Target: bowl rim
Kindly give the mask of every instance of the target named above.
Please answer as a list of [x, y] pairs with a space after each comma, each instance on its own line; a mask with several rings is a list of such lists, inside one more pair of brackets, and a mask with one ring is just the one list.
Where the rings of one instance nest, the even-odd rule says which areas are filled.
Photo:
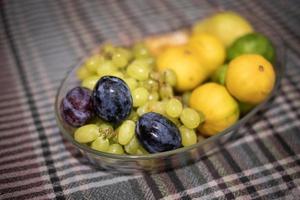
[[[182, 147], [173, 150], [151, 154], [139, 155], [134, 155], [124, 154], [120, 155], [103, 152], [98, 151], [91, 148], [86, 145], [76, 142], [69, 132], [66, 130], [62, 124], [62, 119], [60, 119], [60, 112], [59, 108], [60, 102], [58, 102], [60, 92], [67, 80], [70, 74], [80, 66], [81, 66], [87, 57], [93, 53], [86, 54], [88, 55], [83, 57], [78, 64], [72, 65], [61, 82], [59, 87], [56, 93], [55, 100], [55, 116], [57, 124], [64, 137], [70, 142], [74, 145], [81, 150], [97, 156], [113, 159], [117, 159], [125, 161], [144, 160], [158, 159], [185, 153], [198, 148], [225, 135], [230, 132], [235, 130], [240, 127], [256, 114], [256, 113], [264, 108], [267, 104], [275, 95], [279, 90], [281, 81], [285, 74], [285, 68], [286, 58], [285, 45], [282, 38], [279, 34], [274, 34], [275, 37], [278, 38], [277, 43], [280, 43], [277, 47], [271, 39], [272, 42], [276, 49], [276, 58], [273, 65], [276, 76], [274, 86], [272, 90], [266, 99], [262, 102], [254, 107], [251, 111], [246, 114], [235, 123], [231, 126], [224, 130], [219, 133], [209, 137], [193, 145], [186, 147]], [[146, 36], [159, 35], [169, 33], [174, 30], [170, 30], [167, 32], [163, 32], [156, 34], [150, 34]], [[105, 44], [105, 41], [99, 45]], [[267, 25], [269, 27], [271, 26]]]

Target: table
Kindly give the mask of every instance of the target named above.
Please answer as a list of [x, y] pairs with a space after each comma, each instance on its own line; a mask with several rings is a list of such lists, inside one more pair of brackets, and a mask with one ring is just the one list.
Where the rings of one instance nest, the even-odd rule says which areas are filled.
[[[0, 199], [162, 199], [283, 199], [300, 199], [300, 193], [300, 33], [300, 2], [295, 0], [285, 1], [239, 1], [229, 0], [223, 1], [177, 0], [152, 1], [132, 0], [121, 1], [113, 0], [86, 1], [32, 0], [23, 1], [11, 0], [2, 0], [0, 5], [1, 11], [0, 36], [0, 171]], [[262, 20], [268, 23], [284, 40], [286, 47], [286, 75], [272, 104], [262, 112], [258, 113], [242, 130], [243, 136], [230, 143], [221, 151], [206, 157], [194, 164], [175, 170], [157, 174], [143, 174], [126, 175], [97, 170], [69, 143], [62, 138], [55, 121], [53, 107], [56, 90], [65, 74], [78, 60], [86, 55], [101, 42], [107, 41], [123, 43], [140, 38], [144, 35], [171, 30], [191, 24], [204, 15], [198, 10], [211, 6], [216, 6], [239, 12], [254, 24]]]

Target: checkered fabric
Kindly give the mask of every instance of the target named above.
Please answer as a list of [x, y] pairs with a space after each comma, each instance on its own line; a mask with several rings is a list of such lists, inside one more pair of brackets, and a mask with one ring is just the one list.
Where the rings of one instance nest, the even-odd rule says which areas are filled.
[[[244, 199], [300, 199], [300, 45], [300, 2], [295, 0], [284, 1], [214, 0], [201, 1], [197, 0], [100, 0], [96, 1], [72, 0], [0, 0], [0, 7], [0, 180], [0, 199], [131, 199]], [[272, 27], [271, 31], [283, 37], [286, 50], [286, 73], [278, 93], [270, 106], [257, 114], [239, 131], [242, 136], [226, 145], [223, 149], [214, 154], [205, 156], [196, 163], [176, 170], [155, 174], [144, 173], [131, 175], [117, 174], [95, 169], [80, 153], [75, 147], [62, 138], [54, 117], [54, 98], [59, 85], [66, 72], [100, 43], [106, 41], [125, 44], [146, 35], [168, 31], [191, 25], [198, 19], [203, 18], [212, 7], [237, 11], [243, 15], [255, 25], [264, 22]]]

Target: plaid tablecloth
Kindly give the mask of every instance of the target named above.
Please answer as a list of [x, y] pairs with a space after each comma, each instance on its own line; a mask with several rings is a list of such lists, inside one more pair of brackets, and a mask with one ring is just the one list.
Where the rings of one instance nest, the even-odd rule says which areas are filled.
[[[253, 1], [243, 0], [239, 1], [229, 0], [223, 1], [209, 0], [205, 1], [195, 0], [148, 0], [122, 0], [91, 1], [51, 0], [1, 0], [0, 45], [0, 199], [162, 199], [300, 199], [300, 40], [300, 2], [295, 0], [285, 1]], [[243, 137], [229, 143], [219, 152], [205, 157], [197, 163], [172, 171], [156, 174], [143, 174], [125, 175], [96, 170], [72, 145], [63, 139], [55, 122], [53, 106], [56, 90], [66, 71], [98, 44], [106, 40], [124, 43], [148, 34], [171, 30], [190, 24], [206, 14], [204, 9], [214, 6], [220, 7], [240, 12], [254, 24], [262, 20], [272, 26], [273, 30], [283, 38], [286, 46], [286, 77], [282, 80], [281, 88], [271, 106], [259, 113], [241, 130]]]

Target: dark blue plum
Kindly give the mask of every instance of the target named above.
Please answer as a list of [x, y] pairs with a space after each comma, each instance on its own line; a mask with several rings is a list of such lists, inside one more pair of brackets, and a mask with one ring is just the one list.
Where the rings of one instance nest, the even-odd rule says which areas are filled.
[[111, 76], [103, 76], [97, 83], [93, 91], [93, 103], [95, 112], [98, 117], [107, 122], [115, 124], [118, 124], [124, 120], [128, 117], [131, 111], [132, 107], [132, 97], [129, 88], [125, 82], [119, 78]]
[[77, 127], [81, 126], [85, 124], [94, 116], [92, 100], [91, 96], [91, 92], [89, 89], [81, 87], [75, 87], [69, 91], [63, 99], [60, 106], [60, 110], [62, 118], [70, 125], [76, 127]]
[[181, 136], [179, 131], [175, 124], [171, 121], [165, 117], [160, 114], [152, 112], [150, 112], [141, 116], [138, 121], [136, 127], [136, 133], [138, 139], [142, 145], [147, 151], [151, 153], [162, 152], [172, 150], [181, 147]]

